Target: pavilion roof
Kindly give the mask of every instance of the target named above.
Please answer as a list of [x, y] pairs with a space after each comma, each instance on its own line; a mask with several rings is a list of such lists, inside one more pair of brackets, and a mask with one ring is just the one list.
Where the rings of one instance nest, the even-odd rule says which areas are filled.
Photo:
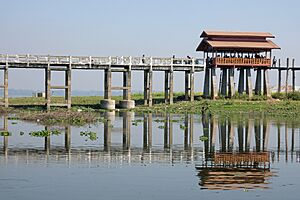
[[204, 38], [203, 39], [195, 51], [205, 51], [209, 52], [217, 50], [224, 51], [232, 51], [249, 52], [253, 52], [268, 51], [274, 49], [280, 49], [280, 47], [270, 40], [266, 39], [276, 37], [270, 33], [262, 32], [232, 32], [210, 31], [203, 31], [200, 37]]

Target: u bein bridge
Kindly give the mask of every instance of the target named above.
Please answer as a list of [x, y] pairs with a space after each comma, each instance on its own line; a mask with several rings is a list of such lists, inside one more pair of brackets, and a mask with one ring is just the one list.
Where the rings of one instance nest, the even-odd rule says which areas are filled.
[[[0, 69], [4, 71], [3, 85], [4, 95], [2, 105], [9, 107], [8, 96], [8, 73], [9, 69], [39, 69], [45, 71], [45, 105], [49, 110], [51, 106], [60, 106], [71, 107], [71, 75], [73, 70], [104, 70], [104, 98], [101, 102], [103, 109], [115, 109], [116, 103], [112, 98], [112, 90], [123, 90], [123, 99], [119, 103], [119, 108], [134, 108], [135, 102], [131, 99], [132, 77], [132, 71], [144, 71], [144, 104], [152, 107], [153, 101], [152, 95], [153, 81], [153, 71], [161, 71], [165, 73], [164, 87], [165, 97], [165, 103], [173, 104], [174, 72], [178, 71], [185, 73], [185, 101], [194, 101], [194, 93], [195, 89], [194, 78], [195, 74], [204, 71], [205, 75], [203, 88], [203, 97], [215, 99], [219, 95], [228, 97], [232, 97], [236, 94], [235, 81], [235, 71], [239, 71], [238, 86], [237, 92], [240, 94], [247, 93], [251, 99], [253, 93], [252, 78], [251, 73], [256, 71], [256, 79], [254, 91], [257, 95], [263, 94], [271, 97], [268, 70], [278, 70], [278, 92], [281, 92], [281, 75], [282, 71], [286, 70], [286, 93], [288, 88], [289, 72], [292, 71], [292, 90], [295, 91], [295, 86], [296, 78], [295, 73], [300, 67], [296, 67], [294, 58], [291, 62], [288, 58], [285, 66], [282, 66], [279, 58], [278, 62], [272, 58], [272, 49], [281, 49], [268, 38], [274, 38], [273, 34], [260, 32], [227, 32], [205, 31], [201, 35], [202, 40], [197, 49], [197, 51], [203, 52], [203, 58], [199, 59], [191, 58], [172, 58], [136, 57], [102, 57], [80, 56], [53, 56], [31, 55], [0, 55]], [[60, 71], [65, 73], [65, 85], [51, 85], [51, 77], [53, 71]], [[65, 102], [55, 104], [51, 102], [51, 90], [65, 90]], [[123, 87], [112, 86], [112, 73], [123, 73]], [[221, 70], [219, 85], [219, 91], [218, 88], [217, 68]]]

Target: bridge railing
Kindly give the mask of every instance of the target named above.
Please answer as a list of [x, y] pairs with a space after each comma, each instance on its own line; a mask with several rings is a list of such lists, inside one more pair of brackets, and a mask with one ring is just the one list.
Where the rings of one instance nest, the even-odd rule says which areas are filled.
[[121, 66], [124, 65], [129, 66], [127, 65], [142, 66], [169, 66], [173, 65], [174, 67], [179, 66], [188, 66], [199, 65], [203, 66], [204, 64], [203, 59], [181, 58], [170, 58], [148, 57], [132, 57], [128, 56], [110, 57], [102, 57], [80, 56], [62, 56], [40, 55], [10, 55], [0, 54], [0, 63], [21, 64], [69, 64], [71, 63], [77, 65], [117, 65]]

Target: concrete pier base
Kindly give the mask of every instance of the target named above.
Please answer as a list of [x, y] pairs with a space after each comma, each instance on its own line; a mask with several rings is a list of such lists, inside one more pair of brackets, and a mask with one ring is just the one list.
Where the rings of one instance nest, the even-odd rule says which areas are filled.
[[110, 110], [114, 110], [115, 108], [115, 100], [107, 99], [103, 99], [102, 101], [101, 99], [100, 105], [101, 103], [101, 108]]
[[135, 107], [135, 101], [133, 100], [121, 100], [119, 103], [118, 107], [122, 109], [131, 109]]

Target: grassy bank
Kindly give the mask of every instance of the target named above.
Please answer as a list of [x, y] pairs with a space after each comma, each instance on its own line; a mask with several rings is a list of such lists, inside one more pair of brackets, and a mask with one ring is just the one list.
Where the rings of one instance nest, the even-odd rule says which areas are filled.
[[[200, 98], [200, 94], [197, 94], [195, 102], [188, 102], [182, 101], [184, 97], [184, 93], [174, 93], [174, 99], [175, 103], [171, 105], [164, 104], [164, 93], [156, 93], [153, 95], [154, 105], [151, 107], [143, 106], [143, 94], [135, 94], [131, 96], [136, 102], [136, 108], [131, 110], [140, 113], [148, 112], [155, 113], [171, 113], [186, 114], [184, 113], [196, 114], [209, 113], [207, 114], [228, 116], [238, 114], [242, 114], [265, 115], [280, 118], [300, 120], [300, 101], [292, 100], [283, 96], [282, 96], [281, 100], [277, 99], [265, 100], [264, 97], [256, 96], [250, 101], [246, 96], [238, 96], [234, 99], [205, 100]], [[38, 120], [43, 123], [60, 123], [58, 122], [80, 125], [87, 123], [106, 120], [103, 118], [99, 117], [99, 112], [102, 112], [99, 102], [103, 97], [95, 96], [90, 97], [72, 97], [72, 108], [69, 112], [64, 108], [53, 108], [50, 112], [46, 112], [43, 105], [46, 101], [42, 98], [31, 97], [21, 98], [10, 98], [9, 100], [11, 107], [8, 109], [1, 108], [0, 112], [9, 114], [20, 119], [34, 121]], [[63, 101], [63, 97], [53, 97], [52, 102], [58, 103]], [[120, 96], [112, 97], [117, 101], [123, 98]], [[298, 95], [293, 94], [294, 99]]]

